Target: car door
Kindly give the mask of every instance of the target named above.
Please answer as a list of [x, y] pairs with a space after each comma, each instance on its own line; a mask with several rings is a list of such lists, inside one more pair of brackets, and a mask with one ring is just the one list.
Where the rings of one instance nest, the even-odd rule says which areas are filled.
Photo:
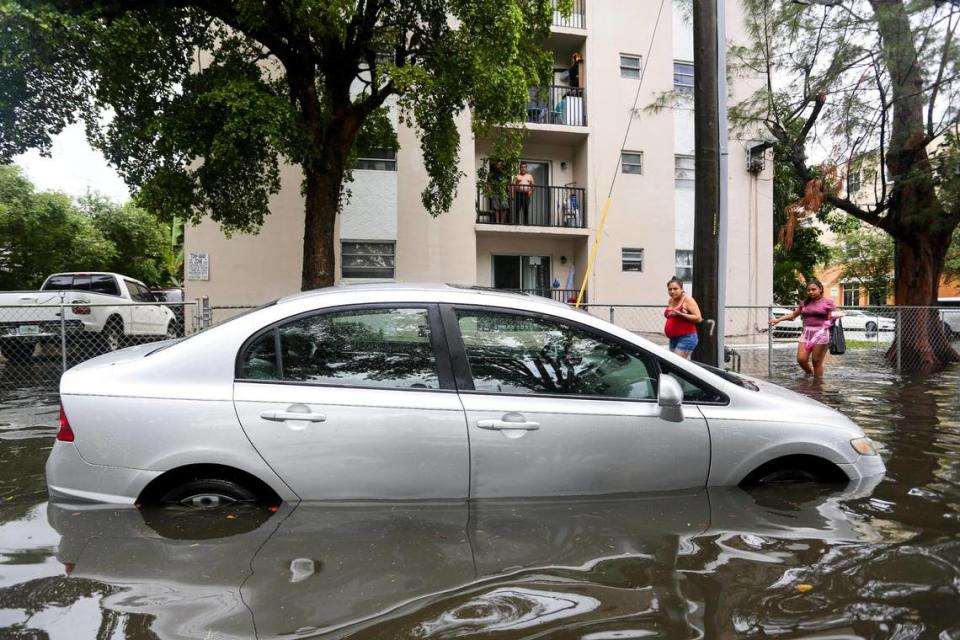
[[464, 498], [468, 496], [468, 441], [462, 407], [457, 397], [443, 336], [437, 331], [438, 309], [430, 305], [376, 305], [320, 311], [296, 317], [262, 330], [248, 341], [239, 354], [234, 394], [237, 413], [247, 435], [265, 460], [301, 498], [309, 500], [368, 499], [386, 500]]
[[499, 309], [444, 307], [444, 315], [470, 436], [471, 472], [471, 498], [605, 494], [698, 487], [706, 484], [709, 460], [709, 437], [705, 420], [696, 406], [684, 405], [680, 422], [663, 419], [656, 399], [659, 370], [656, 360], [639, 348], [582, 325], [552, 317]]

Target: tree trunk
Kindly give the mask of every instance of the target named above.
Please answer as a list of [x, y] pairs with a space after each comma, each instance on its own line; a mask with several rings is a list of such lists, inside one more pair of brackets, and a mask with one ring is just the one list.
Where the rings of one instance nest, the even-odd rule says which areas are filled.
[[891, 135], [885, 161], [893, 182], [888, 215], [881, 225], [894, 237], [897, 249], [895, 303], [912, 307], [901, 311], [898, 339], [887, 353], [887, 358], [906, 371], [930, 371], [960, 359], [948, 342], [938, 311], [929, 307], [935, 304], [940, 277], [956, 220], [944, 208], [938, 196], [927, 148], [929, 141], [924, 124], [925, 95], [921, 64], [917, 64], [916, 34], [912, 28], [903, 0], [871, 0], [882, 39], [882, 56], [891, 78], [892, 106]]
[[336, 269], [335, 254], [335, 228], [342, 177], [342, 170], [337, 174], [325, 171], [316, 166], [304, 166], [305, 215], [303, 245], [302, 281], [301, 286], [304, 291], [334, 285]]
[[897, 280], [895, 284], [895, 303], [905, 307], [899, 312], [897, 338], [886, 354], [887, 359], [893, 364], [898, 364], [903, 371], [932, 371], [954, 362], [960, 362], [960, 355], [952, 348], [939, 311], [931, 306], [936, 303], [939, 281], [951, 236], [932, 232], [928, 229], [920, 229], [913, 232], [900, 230], [895, 237], [898, 246], [897, 263]]

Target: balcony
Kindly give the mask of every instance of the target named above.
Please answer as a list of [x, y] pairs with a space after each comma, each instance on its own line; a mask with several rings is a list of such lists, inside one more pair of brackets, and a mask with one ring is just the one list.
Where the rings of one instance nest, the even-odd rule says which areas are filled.
[[586, 198], [585, 189], [567, 186], [535, 186], [526, 191], [519, 191], [517, 187], [505, 186], [505, 197], [500, 197], [490, 184], [478, 184], [476, 202], [476, 223], [481, 224], [496, 225], [506, 228], [523, 226], [568, 229], [586, 229]]
[[585, 4], [586, 0], [573, 0], [572, 5], [572, 11], [569, 16], [565, 16], [558, 11], [556, 0], [551, 3], [553, 11], [553, 26], [557, 27], [573, 29], [585, 29], [586, 25], [585, 8]]
[[551, 85], [546, 87], [531, 89], [531, 98], [526, 107], [527, 123], [579, 127], [585, 127], [587, 123], [586, 116], [586, 106], [584, 98], [584, 89], [579, 87]]

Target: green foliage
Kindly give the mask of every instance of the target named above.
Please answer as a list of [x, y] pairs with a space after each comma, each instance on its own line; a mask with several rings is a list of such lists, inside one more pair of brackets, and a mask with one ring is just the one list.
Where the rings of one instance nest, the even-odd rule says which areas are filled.
[[172, 275], [167, 271], [164, 254], [167, 243], [163, 225], [145, 211], [130, 204], [119, 206], [99, 196], [86, 196], [77, 207], [66, 195], [55, 193], [37, 193], [17, 166], [0, 166], [0, 290], [34, 289], [40, 286], [48, 274], [64, 271], [114, 271], [142, 280], [149, 286], [168, 285]]
[[[255, 231], [269, 212], [269, 198], [280, 190], [280, 162], [299, 165], [306, 175], [324, 175], [334, 194], [321, 202], [338, 202], [359, 146], [396, 147], [396, 137], [385, 116], [387, 100], [396, 100], [402, 121], [416, 128], [429, 181], [421, 196], [426, 210], [435, 216], [450, 208], [460, 179], [458, 115], [469, 109], [475, 133], [495, 137], [507, 156], [520, 152], [517, 134], [501, 130], [497, 125], [523, 122], [530, 87], [544, 85], [550, 76], [551, 56], [541, 45], [548, 35], [553, 10], [550, 0], [439, 0], [428, 2], [297, 0], [264, 3], [247, 0], [129, 0], [0, 0], [0, 151], [0, 161], [31, 148], [49, 149], [50, 138], [78, 116], [85, 120], [90, 138], [138, 193], [141, 205], [168, 218], [175, 216], [193, 223], [208, 215], [228, 230]], [[322, 216], [328, 241], [332, 238], [334, 216]], [[570, 11], [570, 0], [560, 0], [559, 10]]]
[[814, 271], [817, 265], [825, 262], [829, 257], [829, 248], [820, 242], [820, 229], [810, 226], [798, 226], [794, 231], [792, 247], [788, 250], [777, 240], [779, 230], [787, 221], [786, 207], [802, 197], [805, 183], [798, 175], [791, 163], [785, 159], [785, 149], [780, 145], [774, 145], [774, 179], [773, 190], [774, 236], [772, 240], [774, 245], [773, 289], [775, 303], [791, 306], [805, 297], [805, 283], [814, 277]]

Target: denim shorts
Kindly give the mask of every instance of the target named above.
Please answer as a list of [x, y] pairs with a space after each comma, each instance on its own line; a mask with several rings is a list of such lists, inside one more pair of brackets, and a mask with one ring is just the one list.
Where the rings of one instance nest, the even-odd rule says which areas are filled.
[[687, 353], [692, 353], [698, 344], [698, 336], [695, 332], [678, 337], [670, 338], [669, 345], [669, 350]]

